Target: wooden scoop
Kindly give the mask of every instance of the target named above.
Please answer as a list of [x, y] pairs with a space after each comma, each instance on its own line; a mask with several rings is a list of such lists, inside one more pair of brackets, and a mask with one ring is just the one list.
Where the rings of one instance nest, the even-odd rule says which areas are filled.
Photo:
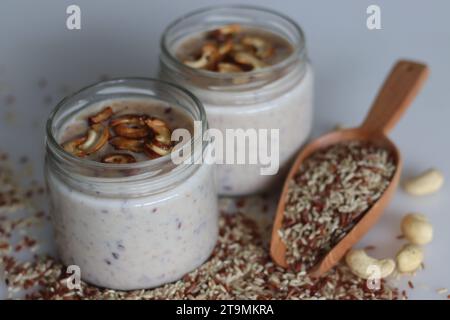
[[340, 130], [322, 136], [305, 147], [298, 155], [286, 179], [277, 210], [272, 233], [271, 246], [271, 255], [276, 264], [283, 267], [288, 267], [286, 260], [286, 247], [280, 237], [278, 232], [282, 225], [287, 198], [289, 183], [298, 171], [303, 161], [316, 151], [334, 144], [350, 141], [368, 141], [378, 146], [385, 148], [391, 152], [396, 163], [396, 171], [388, 187], [379, 199], [364, 215], [348, 234], [343, 238], [324, 256], [320, 262], [309, 271], [309, 275], [316, 277], [320, 276], [334, 266], [354, 244], [360, 240], [377, 221], [392, 198], [398, 184], [402, 167], [402, 159], [397, 147], [390, 141], [387, 135], [397, 122], [415, 97], [428, 75], [428, 69], [426, 65], [408, 61], [399, 61], [394, 67], [385, 82], [364, 122], [359, 128]]

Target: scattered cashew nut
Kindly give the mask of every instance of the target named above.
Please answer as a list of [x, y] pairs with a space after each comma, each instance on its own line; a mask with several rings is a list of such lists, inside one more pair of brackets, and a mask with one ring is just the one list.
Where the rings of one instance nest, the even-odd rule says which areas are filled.
[[408, 244], [404, 246], [398, 253], [396, 257], [398, 271], [402, 273], [411, 273], [415, 271], [420, 267], [422, 262], [424, 258], [423, 249], [419, 246], [412, 244]]
[[402, 220], [401, 225], [401, 229], [403, 234], [409, 242], [413, 244], [422, 245], [426, 244], [432, 241], [433, 235], [433, 228], [424, 215], [416, 214], [407, 214]]
[[434, 193], [438, 191], [442, 186], [444, 182], [444, 178], [442, 173], [436, 169], [429, 169], [421, 174], [405, 181], [403, 186], [406, 192], [416, 196], [426, 195]]
[[373, 275], [374, 269], [372, 268], [377, 267], [379, 270], [379, 275], [381, 278], [385, 278], [391, 274], [395, 269], [395, 264], [394, 260], [390, 259], [383, 259], [379, 260], [372, 257], [368, 256], [364, 250], [360, 249], [351, 249], [346, 255], [345, 260], [351, 271], [356, 275], [361, 278], [368, 279]]

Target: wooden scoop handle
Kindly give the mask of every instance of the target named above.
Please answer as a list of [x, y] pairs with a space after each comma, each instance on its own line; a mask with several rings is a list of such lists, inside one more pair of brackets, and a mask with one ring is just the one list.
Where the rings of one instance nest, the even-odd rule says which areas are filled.
[[363, 130], [371, 132], [381, 132], [387, 135], [401, 117], [404, 112], [413, 100], [422, 86], [428, 75], [429, 71], [426, 65], [410, 61], [398, 61], [385, 81], [378, 95], [361, 127]]

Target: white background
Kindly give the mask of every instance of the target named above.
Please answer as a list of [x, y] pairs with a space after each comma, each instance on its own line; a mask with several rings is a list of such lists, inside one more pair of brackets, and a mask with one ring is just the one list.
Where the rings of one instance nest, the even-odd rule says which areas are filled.
[[[244, 4], [258, 4], [277, 10], [295, 19], [305, 31], [309, 53], [317, 75], [314, 136], [320, 135], [338, 123], [348, 126], [358, 125], [362, 120], [390, 67], [398, 58], [410, 58], [426, 62], [431, 67], [431, 76], [424, 89], [391, 135], [405, 157], [405, 176], [433, 166], [440, 168], [450, 180], [450, 37], [450, 1], [441, 0], [425, 1], [412, 0], [378, 1], [352, 0], [330, 1], [320, 0], [278, 1], [240, 1]], [[32, 156], [36, 177], [42, 178], [43, 141], [45, 120], [52, 107], [64, 94], [96, 81], [103, 77], [136, 76], [155, 76], [158, 62], [159, 38], [165, 26], [177, 17], [194, 9], [228, 1], [94, 0], [73, 1], [51, 0], [30, 1], [16, 0], [1, 0], [0, 5], [0, 150], [8, 150], [16, 160], [23, 155]], [[426, 249], [425, 271], [420, 272], [413, 280], [417, 287], [408, 294], [414, 298], [442, 298], [434, 290], [444, 287], [450, 288], [449, 264], [450, 260], [450, 183], [438, 194], [422, 198], [413, 198], [400, 191], [381, 221], [362, 243], [377, 246], [376, 255], [394, 255], [402, 243], [394, 239], [399, 233], [399, 224], [402, 213], [417, 211], [428, 215], [435, 227], [435, 239]], [[70, 31], [65, 28], [66, 6], [78, 3], [82, 12], [82, 30]], [[366, 26], [366, 7], [372, 3], [381, 6], [382, 30], [369, 31]], [[7, 102], [10, 96], [15, 96], [15, 102], [10, 106]]]

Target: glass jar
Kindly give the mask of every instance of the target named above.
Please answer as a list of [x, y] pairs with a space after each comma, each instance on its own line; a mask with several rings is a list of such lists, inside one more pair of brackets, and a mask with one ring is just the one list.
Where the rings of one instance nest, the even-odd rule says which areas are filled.
[[[217, 173], [219, 193], [223, 195], [243, 195], [261, 192], [279, 184], [283, 180], [294, 157], [309, 135], [312, 126], [313, 106], [313, 72], [307, 56], [303, 32], [294, 21], [276, 12], [255, 7], [241, 6], [224, 6], [201, 10], [182, 17], [171, 24], [166, 30], [161, 40], [160, 75], [162, 79], [179, 84], [195, 94], [205, 106], [210, 127], [217, 129], [225, 135], [227, 129], [257, 129], [278, 130], [279, 136], [278, 150], [269, 140], [269, 150], [278, 155], [280, 171], [269, 174], [262, 174], [261, 168], [269, 166], [259, 158], [258, 164], [238, 164], [225, 161], [217, 165]], [[237, 24], [270, 32], [286, 39], [292, 45], [292, 52], [288, 57], [274, 65], [244, 73], [221, 73], [192, 68], [184, 64], [177, 58], [176, 53], [181, 44], [191, 37], [227, 24]], [[234, 152], [249, 153], [248, 145], [238, 144]]]
[[[85, 88], [60, 102], [48, 118], [47, 127], [45, 175], [49, 193], [50, 209], [58, 252], [64, 265], [76, 265], [80, 267], [82, 280], [103, 287], [126, 290], [155, 287], [178, 279], [203, 263], [210, 255], [215, 245], [218, 232], [218, 213], [216, 189], [213, 181], [214, 167], [200, 161], [178, 164], [173, 162], [170, 154], [157, 159], [128, 164], [107, 164], [76, 157], [64, 150], [60, 145], [58, 139], [65, 124], [92, 105], [102, 101], [127, 97], [162, 101], [174, 108], [180, 108], [195, 121], [200, 121], [203, 130], [208, 129], [204, 109], [197, 98], [184, 89], [156, 80], [136, 78], [107, 81]], [[194, 133], [193, 137], [184, 145], [189, 145], [194, 160], [201, 156], [208, 146], [201, 134]]]

